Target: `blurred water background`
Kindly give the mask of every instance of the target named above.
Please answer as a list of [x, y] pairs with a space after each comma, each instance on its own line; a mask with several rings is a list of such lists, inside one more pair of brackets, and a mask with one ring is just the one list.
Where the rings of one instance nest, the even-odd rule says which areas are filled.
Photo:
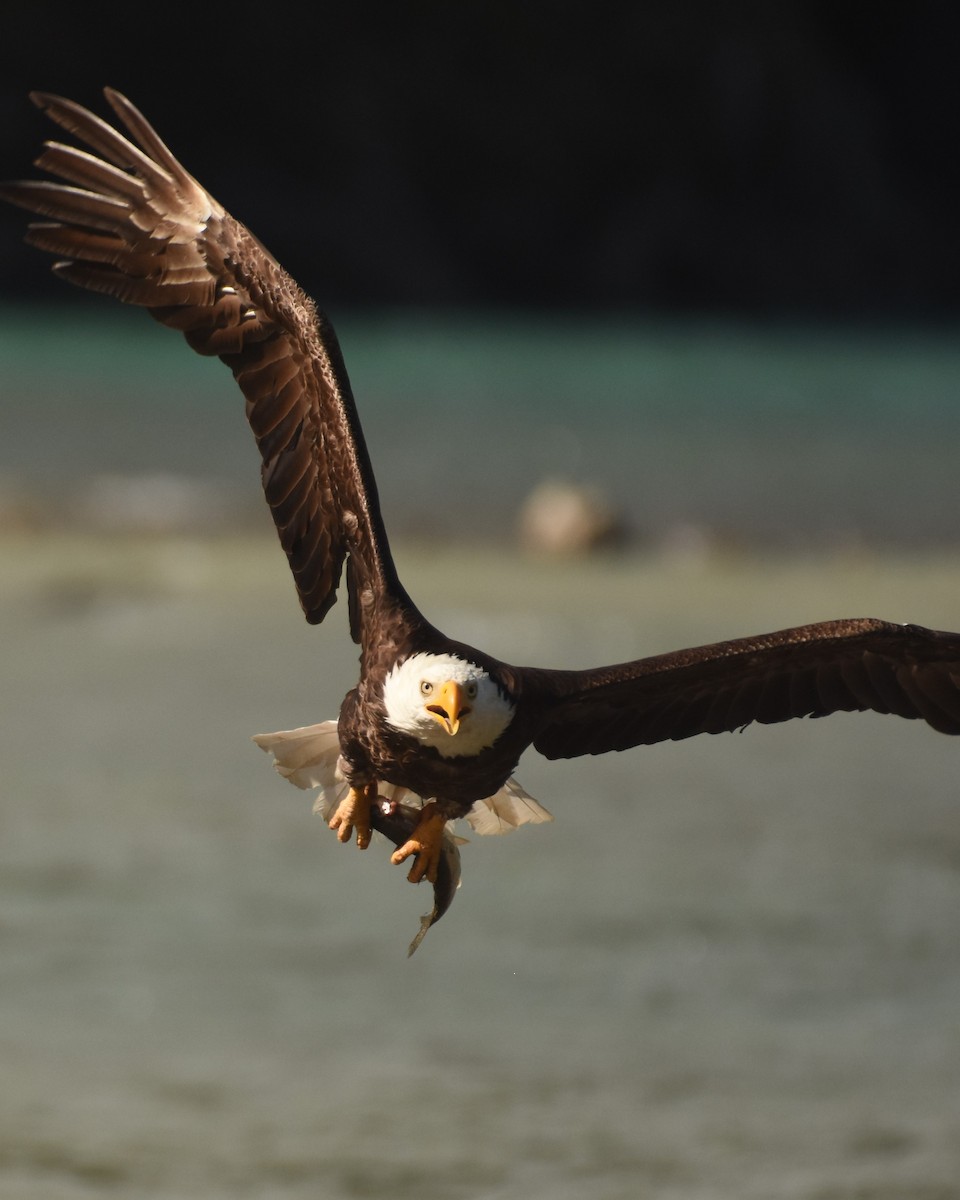
[[[335, 317], [392, 531], [413, 539], [458, 536], [502, 544], [512, 537], [517, 508], [536, 483], [551, 478], [597, 486], [611, 498], [640, 545], [656, 545], [687, 529], [732, 544], [767, 548], [952, 546], [957, 540], [955, 447], [960, 426], [955, 384], [960, 374], [960, 340], [952, 330], [710, 322], [659, 322], [626, 316], [540, 317], [502, 311], [441, 316], [400, 311]], [[174, 336], [162, 337], [137, 313], [100, 306], [6, 309], [0, 339], [6, 397], [0, 469], [8, 519], [20, 508], [56, 522], [92, 520], [115, 528], [236, 527], [245, 520], [265, 529], [260, 493], [250, 480], [258, 458], [242, 418], [242, 397], [219, 362], [192, 358]], [[456, 458], [457, 496], [438, 495], [437, 466]]]
[[[300, 794], [277, 778], [247, 735], [332, 717], [357, 671], [341, 605], [320, 629], [305, 626], [258, 492], [255, 454], [231, 377], [139, 317], [90, 309], [4, 312], [0, 462], [0, 687], [0, 1195], [15, 1200], [356, 1197], [729, 1200], [953, 1200], [960, 1195], [960, 819], [954, 741], [893, 718], [846, 716], [569, 763], [524, 760], [518, 778], [556, 814], [555, 824], [463, 847], [464, 883], [451, 911], [409, 962], [404, 950], [430, 900], [389, 866], [384, 842], [364, 855], [337, 845]], [[442, 320], [387, 314], [338, 320], [406, 586], [439, 626], [510, 660], [584, 666], [821, 618], [864, 614], [958, 628], [960, 575], [955, 522], [960, 340], [928, 331], [852, 331], [481, 317]], [[522, 555], [513, 544], [518, 504], [546, 477], [598, 485], [620, 506], [632, 536], [619, 553], [557, 561]]]

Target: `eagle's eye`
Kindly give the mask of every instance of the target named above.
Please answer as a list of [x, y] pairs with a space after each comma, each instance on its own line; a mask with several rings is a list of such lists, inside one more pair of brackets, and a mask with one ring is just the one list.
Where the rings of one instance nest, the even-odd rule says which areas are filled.
[[434, 686], [432, 682], [424, 680], [420, 684], [421, 695], [428, 696], [434, 691]]
[[466, 697], [471, 700], [476, 699], [478, 688], [476, 681], [470, 681], [464, 689]]

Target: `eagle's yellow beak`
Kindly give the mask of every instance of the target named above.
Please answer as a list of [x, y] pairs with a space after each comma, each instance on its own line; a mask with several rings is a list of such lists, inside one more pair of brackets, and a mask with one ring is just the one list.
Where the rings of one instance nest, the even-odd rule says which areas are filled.
[[470, 707], [464, 703], [464, 693], [461, 685], [449, 679], [441, 685], [433, 703], [426, 705], [426, 709], [437, 721], [449, 735], [454, 736], [459, 730], [461, 719], [471, 711]]

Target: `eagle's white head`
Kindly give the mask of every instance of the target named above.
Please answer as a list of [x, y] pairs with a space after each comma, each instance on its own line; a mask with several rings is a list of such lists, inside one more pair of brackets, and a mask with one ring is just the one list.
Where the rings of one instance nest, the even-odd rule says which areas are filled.
[[417, 653], [394, 667], [386, 678], [383, 695], [387, 721], [392, 727], [435, 749], [444, 757], [471, 756], [492, 745], [510, 723], [515, 709], [487, 672], [477, 665], [452, 654]]

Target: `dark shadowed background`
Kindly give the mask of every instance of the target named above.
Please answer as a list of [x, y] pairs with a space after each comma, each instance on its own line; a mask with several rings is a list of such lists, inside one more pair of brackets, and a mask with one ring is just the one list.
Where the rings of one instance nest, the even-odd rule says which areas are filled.
[[[22, 172], [48, 126], [24, 101], [29, 88], [58, 91], [103, 110], [98, 88], [109, 83], [137, 101], [177, 152], [227, 208], [260, 232], [272, 250], [323, 303], [620, 307], [687, 312], [928, 318], [957, 309], [956, 150], [960, 128], [959, 11], [953, 4], [779, 3], [467, 3], [176, 6], [37, 4], [6, 7], [0, 63], [3, 169]], [[49, 288], [14, 236], [0, 240], [0, 290], [18, 298]]]

